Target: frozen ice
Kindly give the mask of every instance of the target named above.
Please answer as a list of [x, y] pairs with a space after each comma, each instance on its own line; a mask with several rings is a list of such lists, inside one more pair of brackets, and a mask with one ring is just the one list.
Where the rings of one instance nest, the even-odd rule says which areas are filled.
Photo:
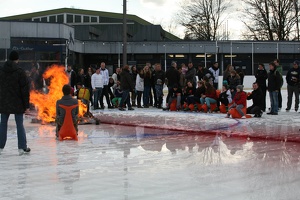
[[[123, 112], [107, 109], [93, 113], [103, 121], [100, 125], [79, 125], [79, 141], [55, 141], [55, 127], [50, 124], [42, 125], [35, 123], [31, 123], [31, 117], [26, 117], [24, 122], [27, 135], [28, 145], [32, 150], [30, 154], [19, 156], [17, 148], [17, 139], [14, 119], [12, 115], [9, 120], [7, 144], [0, 156], [0, 200], [21, 199], [27, 200], [44, 199], [103, 199], [107, 200], [132, 199], [146, 199], [177, 200], [188, 199], [257, 200], [298, 199], [300, 195], [299, 187], [300, 181], [300, 165], [299, 124], [300, 114], [294, 111], [287, 112], [281, 111], [278, 116], [269, 116], [264, 113], [262, 118], [238, 119], [226, 119], [224, 114], [209, 114], [178, 112], [167, 112], [152, 108]], [[286, 104], [286, 91], [283, 91], [283, 111]], [[200, 124], [204, 118], [206, 123]]]

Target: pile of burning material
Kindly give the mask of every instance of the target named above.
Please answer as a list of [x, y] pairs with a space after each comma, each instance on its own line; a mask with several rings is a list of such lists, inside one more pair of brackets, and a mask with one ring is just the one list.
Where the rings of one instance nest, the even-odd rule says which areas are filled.
[[[60, 65], [53, 65], [47, 69], [43, 75], [44, 80], [49, 80], [48, 93], [44, 93], [36, 90], [30, 92], [30, 101], [37, 109], [37, 114], [32, 113], [30, 116], [36, 115], [36, 119], [32, 119], [32, 123], [42, 123], [42, 124], [55, 122], [56, 110], [56, 101], [60, 99], [63, 95], [62, 89], [63, 85], [68, 84], [69, 80], [67, 75], [65, 72], [65, 67]], [[92, 113], [87, 113], [87, 105], [83, 103], [83, 102], [79, 100], [79, 115], [78, 113], [79, 120], [78, 124], [92, 124], [94, 123], [98, 125], [100, 122], [100, 120], [93, 116]]]

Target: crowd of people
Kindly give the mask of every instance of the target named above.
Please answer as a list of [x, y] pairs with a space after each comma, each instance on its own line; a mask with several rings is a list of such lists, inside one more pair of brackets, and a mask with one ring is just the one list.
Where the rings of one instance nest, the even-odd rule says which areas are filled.
[[[191, 61], [187, 65], [183, 62], [179, 67], [176, 62], [172, 62], [170, 68], [165, 72], [162, 68], [160, 63], [153, 64], [147, 63], [142, 67], [139, 67], [126, 65], [122, 68], [116, 68], [111, 78], [104, 62], [94, 68], [89, 67], [86, 74], [81, 67], [76, 74], [69, 65], [67, 72], [69, 78], [71, 87], [77, 89], [76, 97], [82, 100], [94, 110], [105, 108], [103, 101], [105, 96], [106, 104], [109, 109], [117, 108], [121, 111], [130, 110], [134, 110], [134, 107], [143, 108], [155, 107], [159, 109], [169, 110], [172, 103], [176, 103], [176, 110], [208, 112], [220, 112], [220, 106], [224, 106], [227, 112], [234, 107], [242, 118], [246, 118], [246, 114], [253, 114], [254, 117], [261, 117], [266, 110], [266, 96], [268, 91], [270, 98], [270, 107], [267, 114], [272, 115], [278, 115], [278, 111], [282, 108], [281, 88], [283, 84], [282, 71], [282, 67], [278, 59], [273, 60], [275, 61], [269, 63], [269, 71], [266, 70], [264, 64], [259, 64], [255, 74], [256, 81], [253, 84], [253, 91], [246, 93], [243, 87], [244, 74], [242, 69], [229, 64], [223, 72], [223, 82], [219, 83], [220, 70], [218, 62], [214, 62], [211, 66], [207, 68], [200, 64], [196, 68]], [[288, 94], [288, 100], [286, 111], [291, 109], [293, 95], [295, 94], [295, 110], [298, 111], [299, 99], [299, 61], [295, 61], [292, 68], [287, 73], [286, 78]], [[168, 88], [166, 98], [164, 98], [164, 85]], [[252, 100], [253, 104], [247, 108], [247, 100]], [[202, 109], [200, 105], [206, 105], [207, 110]], [[85, 90], [79, 93], [82, 95], [77, 95], [79, 90]], [[217, 105], [212, 109], [211, 104]], [[189, 105], [193, 105], [193, 109], [191, 110]], [[163, 108], [164, 99], [166, 100], [165, 105]], [[226, 117], [230, 117], [229, 111]]]
[[[62, 89], [64, 96], [57, 102], [57, 114], [56, 118], [57, 128], [57, 134], [63, 122], [64, 112], [58, 104], [77, 105], [78, 101], [73, 100], [75, 96], [88, 106], [88, 110], [105, 109], [104, 99], [109, 110], [115, 108], [121, 111], [134, 110], [134, 107], [146, 109], [150, 107], [166, 110], [170, 110], [173, 103], [177, 111], [219, 112], [225, 109], [226, 117], [231, 117], [230, 109], [235, 109], [243, 119], [247, 114], [251, 114], [255, 117], [261, 117], [263, 113], [267, 111], [266, 104], [266, 96], [268, 90], [271, 106], [267, 114], [277, 116], [282, 107], [281, 89], [284, 81], [282, 75], [282, 68], [279, 59], [269, 63], [269, 71], [266, 70], [264, 64], [259, 64], [255, 74], [256, 80], [253, 84], [253, 92], [244, 92], [243, 84], [244, 74], [241, 68], [235, 68], [231, 65], [227, 66], [223, 73], [223, 80], [220, 85], [219, 80], [220, 72], [218, 62], [214, 62], [208, 69], [200, 64], [195, 68], [192, 62], [178, 66], [176, 62], [172, 62], [170, 68], [165, 72], [162, 68], [160, 63], [153, 64], [147, 63], [142, 67], [125, 65], [121, 68], [116, 68], [111, 78], [105, 63], [101, 62], [98, 66], [88, 68], [86, 72], [84, 68], [80, 68], [77, 73], [69, 65], [65, 71], [70, 81]], [[18, 138], [18, 147], [21, 153], [31, 152], [27, 146], [25, 130], [23, 126], [23, 114], [31, 109], [29, 102], [29, 90], [43, 90], [47, 80], [43, 80], [42, 74], [34, 64], [29, 72], [18, 67], [19, 56], [17, 52], [12, 51], [7, 62], [0, 69], [0, 75], [2, 82], [0, 86], [1, 116], [0, 133], [0, 154], [5, 145], [7, 136], [7, 122], [10, 114], [15, 114]], [[296, 60], [286, 74], [287, 91], [288, 95], [286, 111], [291, 110], [293, 95], [295, 95], [294, 109], [298, 112], [299, 104], [299, 98], [300, 62]], [[72, 112], [74, 124], [77, 131], [77, 120], [78, 106]], [[168, 88], [167, 96], [164, 98], [164, 85]], [[252, 105], [247, 107], [247, 100], [252, 100]], [[166, 107], [162, 108], [164, 99]], [[206, 110], [202, 109], [202, 105], [206, 106]], [[7, 97], [7, 93], [12, 94]]]

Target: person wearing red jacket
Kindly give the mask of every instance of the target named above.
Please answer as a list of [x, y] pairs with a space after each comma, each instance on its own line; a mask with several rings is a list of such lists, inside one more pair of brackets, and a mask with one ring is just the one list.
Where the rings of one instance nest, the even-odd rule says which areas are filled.
[[[229, 107], [229, 111], [232, 108], [236, 108], [236, 109], [241, 116], [243, 116], [240, 118], [246, 118], [245, 114], [242, 110], [242, 108], [246, 107], [247, 96], [245, 92], [243, 90], [243, 85], [239, 85], [236, 87], [237, 91], [234, 97], [232, 102], [234, 103]], [[228, 112], [226, 117], [229, 118], [230, 116], [229, 112]]]
[[211, 112], [210, 108], [210, 104], [213, 103], [217, 103], [217, 97], [218, 99], [217, 95], [216, 90], [210, 83], [206, 82], [205, 85], [205, 94], [201, 95], [200, 101], [202, 105], [203, 104], [206, 103], [208, 110], [208, 112]]

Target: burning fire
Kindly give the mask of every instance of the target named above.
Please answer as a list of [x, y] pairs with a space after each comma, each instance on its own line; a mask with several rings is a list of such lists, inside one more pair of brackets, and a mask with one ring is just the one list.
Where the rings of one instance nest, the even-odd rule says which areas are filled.
[[[56, 111], [56, 101], [60, 99], [63, 95], [62, 89], [63, 85], [68, 84], [69, 80], [67, 75], [65, 72], [65, 67], [60, 65], [53, 65], [47, 69], [43, 75], [44, 80], [45, 79], [49, 79], [50, 80], [50, 84], [48, 87], [49, 91], [47, 95], [38, 91], [31, 91], [30, 94], [30, 103], [34, 104], [38, 109], [38, 118], [42, 120], [44, 121], [42, 122], [53, 122], [55, 121]], [[78, 117], [82, 117], [87, 111], [87, 106], [80, 101], [78, 101], [79, 103], [79, 113]]]

